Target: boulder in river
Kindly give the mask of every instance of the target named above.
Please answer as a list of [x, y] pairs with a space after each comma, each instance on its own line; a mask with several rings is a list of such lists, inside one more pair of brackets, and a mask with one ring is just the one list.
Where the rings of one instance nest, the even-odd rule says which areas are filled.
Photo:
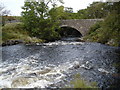
[[102, 68], [99, 68], [98, 71], [106, 74], [107, 74], [111, 73], [106, 70]]
[[81, 66], [80, 65], [79, 61], [74, 61], [72, 66], [69, 68], [70, 70], [77, 69]]
[[82, 38], [78, 38], [77, 40], [76, 38], [76, 41], [81, 42], [85, 42]]
[[42, 70], [35, 73], [39, 75], [40, 74], [45, 74], [51, 71], [51, 69], [49, 68]]
[[81, 65], [80, 67], [85, 69], [88, 70], [93, 69], [93, 66], [91, 62], [89, 61], [85, 62], [87, 63]]
[[38, 81], [38, 78], [37, 77], [33, 77], [32, 79], [32, 77], [30, 78], [19, 76], [21, 77], [17, 77], [12, 80], [11, 87], [13, 88], [17, 88], [22, 87], [29, 86], [30, 83], [33, 83]]
[[20, 86], [24, 86], [28, 84], [29, 82], [29, 78], [19, 77], [15, 78], [12, 82], [11, 86], [13, 87], [11, 88], [16, 88]]

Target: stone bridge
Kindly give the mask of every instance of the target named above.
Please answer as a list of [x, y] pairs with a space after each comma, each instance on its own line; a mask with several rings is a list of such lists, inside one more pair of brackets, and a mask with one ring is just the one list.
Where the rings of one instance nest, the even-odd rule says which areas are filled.
[[98, 21], [102, 21], [104, 19], [73, 19], [71, 20], [61, 20], [60, 28], [61, 27], [70, 27], [75, 29], [79, 31], [82, 35], [83, 36], [85, 36], [88, 32], [90, 27]]

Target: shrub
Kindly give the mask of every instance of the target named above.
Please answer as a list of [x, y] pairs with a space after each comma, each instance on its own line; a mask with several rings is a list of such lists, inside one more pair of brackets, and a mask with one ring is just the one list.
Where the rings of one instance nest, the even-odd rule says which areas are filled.
[[74, 77], [74, 81], [73, 79], [70, 83], [73, 87], [71, 88], [97, 88], [97, 83], [95, 82], [88, 82], [82, 79], [81, 80], [80, 74], [76, 74]]
[[98, 42], [105, 44], [108, 44], [114, 46], [119, 46], [120, 38], [120, 14], [117, 14], [114, 12], [112, 13], [108, 16], [107, 16], [103, 22], [97, 23], [90, 28], [90, 32], [88, 34], [84, 39], [87, 40], [89, 39], [89, 41], [93, 41]]
[[90, 27], [90, 32], [89, 30], [88, 34], [92, 34], [91, 33], [96, 31], [97, 29], [101, 27], [101, 25], [102, 21], [98, 21], [97, 23]]
[[22, 23], [10, 23], [6, 24], [3, 28], [2, 26], [2, 43], [7, 41], [8, 40], [22, 40], [26, 42], [26, 43], [33, 42], [42, 42], [42, 40], [34, 37], [30, 37], [28, 32], [25, 30], [24, 29], [24, 24]]

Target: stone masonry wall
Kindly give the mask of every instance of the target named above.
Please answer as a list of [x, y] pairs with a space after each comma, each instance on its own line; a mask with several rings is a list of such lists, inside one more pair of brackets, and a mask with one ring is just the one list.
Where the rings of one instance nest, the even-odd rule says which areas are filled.
[[73, 28], [77, 30], [84, 36], [88, 33], [90, 27], [98, 21], [104, 20], [102, 19], [78, 19], [80, 20], [76, 19], [74, 20], [62, 20], [61, 23], [60, 27], [69, 27]]

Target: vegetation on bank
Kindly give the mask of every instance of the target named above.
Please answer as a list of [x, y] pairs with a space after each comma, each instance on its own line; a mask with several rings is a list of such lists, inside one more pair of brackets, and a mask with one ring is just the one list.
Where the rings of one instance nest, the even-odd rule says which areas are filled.
[[120, 11], [119, 13], [120, 7], [120, 2], [116, 2], [111, 4], [110, 4], [112, 8], [110, 11], [110, 14], [108, 15], [107, 16], [104, 20], [104, 21], [96, 23], [96, 24], [91, 27], [89, 32], [87, 36], [83, 38], [88, 41], [92, 41], [101, 43], [106, 44], [113, 46], [120, 46]]
[[89, 41], [97, 42], [110, 45], [113, 46], [119, 46], [120, 40], [120, 15], [114, 14], [112, 14], [108, 16], [103, 22], [99, 22], [94, 25], [91, 27], [89, 32], [87, 36], [83, 38], [86, 40]]
[[17, 23], [9, 23], [2, 27], [2, 42], [0, 43], [4, 43], [9, 40], [22, 40], [26, 43], [30, 43], [43, 42], [44, 40], [39, 39], [35, 37], [31, 37], [29, 34], [29, 32], [27, 32], [24, 28], [24, 27], [23, 23], [19, 23], [21, 22]]
[[92, 88], [96, 89], [99, 87], [97, 87], [97, 83], [95, 82], [89, 82], [88, 84], [88, 81], [86, 81], [82, 79], [81, 80], [80, 74], [75, 74], [74, 77], [74, 79], [70, 81], [70, 86], [66, 87], [67, 88], [82, 88], [80, 89], [85, 88], [83, 89], [87, 88], [85, 89], [89, 88], [94, 89]]

